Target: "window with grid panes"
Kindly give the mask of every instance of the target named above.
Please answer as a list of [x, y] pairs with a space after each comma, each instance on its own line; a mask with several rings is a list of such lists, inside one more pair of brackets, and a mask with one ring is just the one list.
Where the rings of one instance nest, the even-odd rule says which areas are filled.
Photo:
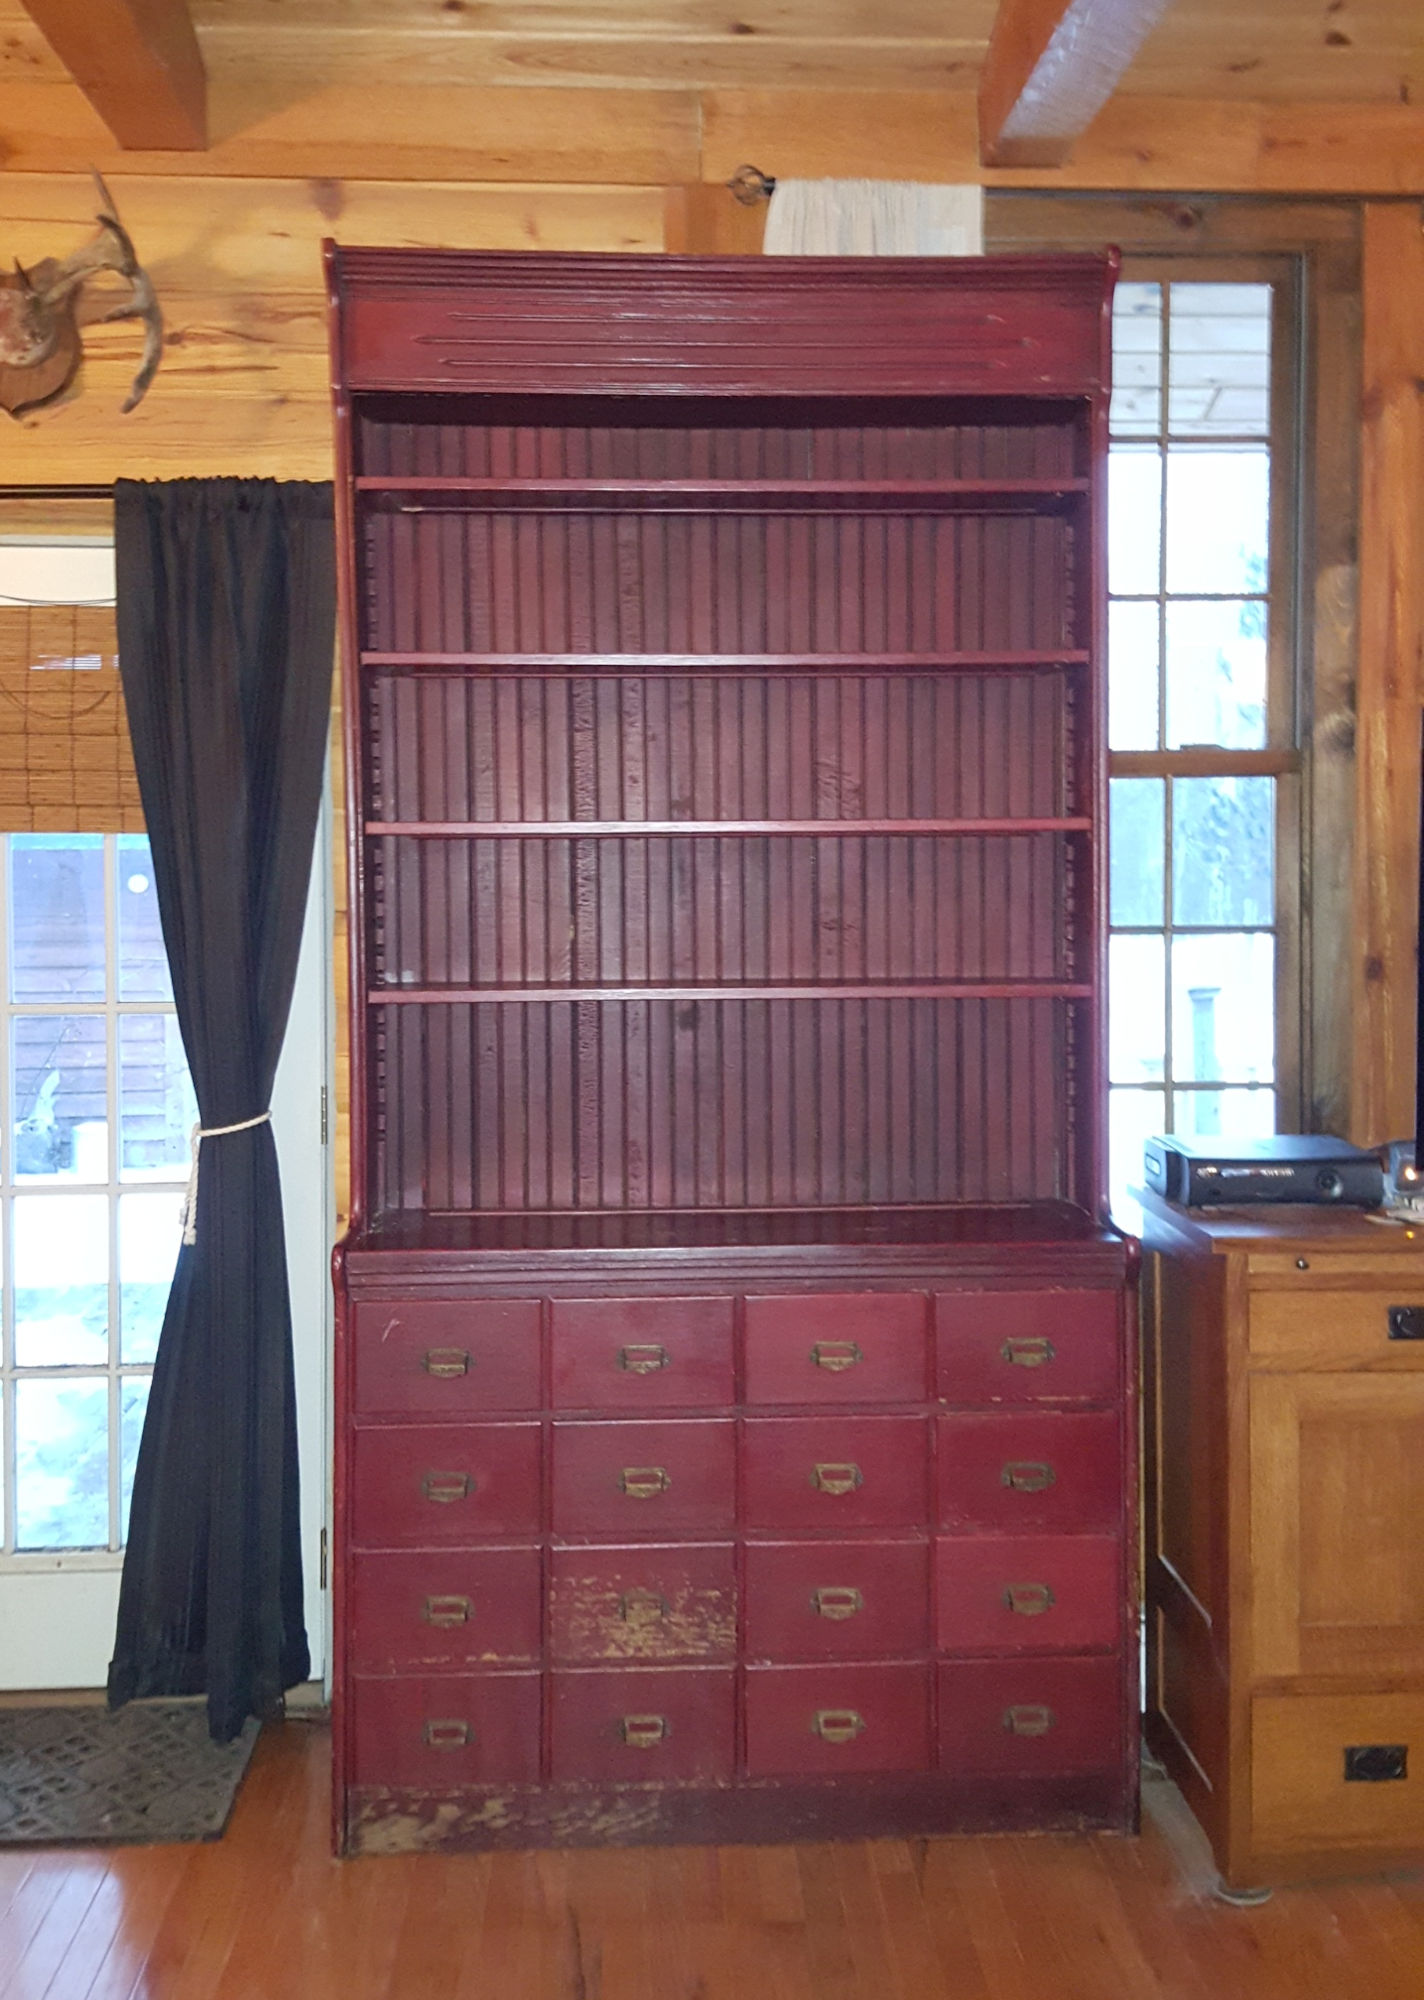
[[178, 1245], [179, 1215], [196, 1110], [175, 1016], [146, 835], [65, 830], [80, 811], [76, 781], [102, 824], [128, 817], [107, 778], [115, 761], [106, 740], [102, 764], [81, 765], [79, 751], [116, 728], [112, 652], [35, 642], [35, 631], [65, 633], [64, 614], [102, 621], [112, 598], [112, 548], [18, 540], [0, 546], [0, 613], [19, 652], [6, 656], [5, 700], [37, 726], [69, 716], [63, 736], [73, 768], [29, 751], [3, 804], [9, 823], [32, 828], [0, 837], [0, 1568], [82, 1553], [84, 1562], [116, 1562], [123, 1543], [137, 1445]]
[[1266, 1134], [1294, 1122], [1281, 1100], [1281, 1071], [1296, 1032], [1282, 967], [1295, 946], [1278, 922], [1277, 868], [1295, 808], [1292, 585], [1295, 539], [1292, 269], [1261, 258], [1183, 278], [1128, 265], [1115, 300], [1109, 492], [1110, 978], [1110, 1170], [1114, 1193], [1140, 1180], [1143, 1139], [1156, 1132], [1226, 1138]]

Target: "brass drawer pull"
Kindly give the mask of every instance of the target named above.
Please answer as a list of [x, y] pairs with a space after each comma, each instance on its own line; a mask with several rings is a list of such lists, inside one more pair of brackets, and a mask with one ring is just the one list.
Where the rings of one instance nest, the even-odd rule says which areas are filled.
[[1051, 1708], [1042, 1704], [1017, 1704], [1004, 1709], [1001, 1726], [1010, 1734], [1021, 1737], [1041, 1737], [1049, 1733], [1055, 1725], [1055, 1717]]
[[461, 1472], [445, 1472], [432, 1470], [425, 1473], [422, 1479], [422, 1491], [426, 1499], [437, 1504], [451, 1504], [467, 1498], [474, 1489], [475, 1482], [469, 1474]]
[[422, 1732], [424, 1743], [433, 1749], [445, 1751], [466, 1747], [472, 1740], [473, 1735], [468, 1721], [456, 1718], [426, 1719]]
[[1045, 1337], [1033, 1336], [1011, 1336], [1005, 1340], [1000, 1350], [1001, 1357], [1006, 1363], [1026, 1368], [1037, 1368], [1052, 1362], [1055, 1357], [1055, 1349], [1051, 1340]]
[[657, 1466], [645, 1467], [624, 1467], [619, 1476], [619, 1487], [629, 1497], [642, 1500], [650, 1499], [668, 1490], [671, 1482], [667, 1469]]
[[860, 1590], [849, 1586], [822, 1586], [812, 1592], [811, 1603], [817, 1615], [835, 1622], [841, 1622], [856, 1616], [863, 1608], [864, 1601]]
[[813, 1733], [828, 1743], [840, 1744], [852, 1741], [865, 1730], [866, 1725], [861, 1715], [852, 1709], [828, 1709], [816, 1711], [811, 1726]]
[[1001, 1468], [1001, 1486], [1018, 1492], [1040, 1493], [1053, 1486], [1056, 1481], [1055, 1469], [1050, 1462], [1008, 1462]]
[[843, 1372], [862, 1362], [864, 1358], [863, 1351], [857, 1342], [847, 1341], [818, 1341], [810, 1348], [810, 1359], [816, 1367], [835, 1373]]
[[1033, 1616], [1041, 1615], [1053, 1607], [1055, 1600], [1051, 1587], [1042, 1583], [1009, 1584], [1004, 1588], [1002, 1601], [1010, 1612], [1018, 1615]]
[[422, 1356], [422, 1367], [428, 1375], [438, 1379], [455, 1379], [467, 1375], [473, 1365], [472, 1357], [467, 1351], [451, 1347], [430, 1349]]
[[617, 1365], [621, 1370], [641, 1376], [662, 1370], [670, 1365], [672, 1358], [664, 1346], [654, 1343], [624, 1345], [619, 1351]]
[[422, 1615], [424, 1621], [438, 1628], [453, 1628], [468, 1622], [472, 1615], [473, 1605], [469, 1597], [456, 1594], [428, 1595], [425, 1600]]
[[811, 1485], [817, 1490], [832, 1495], [845, 1495], [859, 1488], [863, 1482], [862, 1474], [858, 1465], [850, 1462], [841, 1463], [819, 1462], [813, 1468], [810, 1480]]
[[620, 1725], [622, 1740], [630, 1747], [647, 1750], [657, 1746], [666, 1740], [670, 1733], [666, 1717], [654, 1714], [635, 1714], [622, 1717]]
[[645, 1625], [666, 1620], [670, 1615], [670, 1606], [667, 1599], [652, 1590], [638, 1588], [628, 1591], [619, 1597], [619, 1617], [623, 1622], [634, 1625]]

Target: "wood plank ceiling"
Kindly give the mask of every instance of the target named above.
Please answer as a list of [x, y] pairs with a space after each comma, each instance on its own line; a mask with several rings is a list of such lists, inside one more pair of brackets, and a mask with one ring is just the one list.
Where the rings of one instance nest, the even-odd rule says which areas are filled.
[[[701, 89], [716, 88], [960, 91], [975, 89], [999, 0], [190, 0], [221, 128], [230, 130], [320, 88], [363, 85], [375, 95], [388, 86], [517, 84]], [[1203, 99], [1408, 103], [1424, 99], [1424, 8], [1415, 0], [1174, 0], [1130, 64], [1121, 87], [1131, 94]], [[65, 69], [20, 0], [0, 0], [0, 82], [63, 82]]]
[[1415, 0], [745, 0], [340, 0], [0, 0], [0, 163], [14, 172], [69, 172], [89, 161], [107, 172], [307, 178], [324, 186], [375, 180], [663, 187], [723, 181], [746, 159], [785, 175], [857, 174], [1008, 185], [1400, 194], [1419, 190], [1424, 156], [1424, 11]]

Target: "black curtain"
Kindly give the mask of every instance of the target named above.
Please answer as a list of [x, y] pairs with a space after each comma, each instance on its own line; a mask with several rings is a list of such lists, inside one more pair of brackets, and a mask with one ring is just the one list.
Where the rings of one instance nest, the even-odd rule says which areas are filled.
[[[178, 1018], [204, 1128], [234, 1125], [267, 1111], [294, 983], [321, 789], [334, 637], [334, 541], [331, 486], [252, 480], [196, 480], [116, 486], [117, 648]], [[109, 1692], [111, 1707], [137, 1696], [206, 1694], [211, 1735], [228, 1741], [311, 1671], [304, 1625], [290, 1309], [276, 1151], [270, 1121], [202, 1140], [195, 1242], [181, 1249], [158, 1349], [136, 1469]]]

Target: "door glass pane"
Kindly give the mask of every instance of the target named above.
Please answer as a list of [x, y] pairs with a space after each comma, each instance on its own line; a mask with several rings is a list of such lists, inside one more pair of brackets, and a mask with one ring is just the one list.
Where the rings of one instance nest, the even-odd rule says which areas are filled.
[[124, 1365], [151, 1363], [154, 1359], [180, 1244], [183, 1197], [179, 1192], [122, 1194], [118, 1202], [121, 1356]]
[[1207, 745], [1237, 748], [1262, 748], [1266, 740], [1266, 607], [1258, 602], [1212, 602], [1173, 600], [1166, 607], [1167, 745], [1172, 748]]
[[1114, 1083], [1137, 1083], [1162, 1079], [1165, 1039], [1164, 940], [1159, 936], [1114, 935], [1109, 942], [1109, 1009], [1110, 1077]]
[[1265, 591], [1267, 584], [1270, 455], [1265, 447], [1197, 448], [1172, 449], [1167, 455], [1167, 590], [1177, 594], [1234, 595]]
[[118, 1023], [119, 1057], [120, 1175], [125, 1180], [172, 1180], [186, 1175], [190, 1159], [191, 1132], [198, 1114], [176, 1018], [172, 1013], [122, 1014]]
[[119, 1543], [126, 1543], [135, 1466], [152, 1379], [146, 1376], [122, 1377], [120, 1383], [120, 1438], [121, 1442]]
[[9, 836], [11, 936], [11, 997], [17, 1001], [103, 1000], [105, 989], [105, 952], [103, 835], [16, 834]]
[[108, 1380], [101, 1378], [22, 1378], [16, 1385], [17, 1547], [23, 1550], [106, 1547], [109, 1539], [108, 1450]]
[[1154, 778], [1140, 779], [1113, 779], [1110, 784], [1110, 921], [1115, 925], [1132, 926], [1159, 925], [1164, 919], [1165, 855], [1165, 780]]
[[162, 938], [149, 842], [144, 835], [123, 835], [117, 841], [118, 992], [122, 1001], [172, 1001], [170, 976]]
[[1268, 925], [1273, 921], [1275, 780], [1267, 777], [1176, 778], [1172, 786], [1174, 920], [1179, 925]]
[[12, 1102], [15, 1108], [13, 1173], [17, 1179], [62, 1179], [104, 1184], [108, 1182], [107, 1073], [106, 1022], [103, 1014], [19, 1014], [13, 1017]]
[[1160, 633], [1158, 603], [1130, 601], [1110, 603], [1108, 618], [1109, 735], [1112, 750], [1157, 749], [1159, 741], [1160, 684], [1159, 679]]
[[1173, 1074], [1180, 1081], [1264, 1082], [1273, 1080], [1274, 940], [1270, 933], [1235, 933], [1178, 936], [1172, 942]]
[[1270, 428], [1270, 388], [1272, 288], [1264, 283], [1172, 283], [1170, 291], [1169, 429], [1177, 436], [1268, 436]]
[[12, 1209], [15, 1298], [15, 1361], [21, 1367], [106, 1364], [108, 1357], [109, 1284], [108, 1196], [16, 1195]]
[[1160, 581], [1161, 533], [1161, 455], [1155, 448], [1127, 446], [1110, 451], [1108, 470], [1108, 539], [1109, 587], [1114, 593], [1132, 595], [1157, 593]]

